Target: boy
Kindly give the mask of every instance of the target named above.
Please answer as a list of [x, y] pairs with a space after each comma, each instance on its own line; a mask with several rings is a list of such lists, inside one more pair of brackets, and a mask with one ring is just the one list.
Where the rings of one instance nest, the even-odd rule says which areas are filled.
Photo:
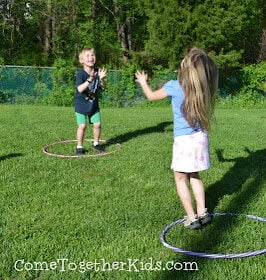
[[93, 67], [95, 66], [96, 58], [95, 52], [93, 48], [84, 48], [79, 55], [79, 61], [84, 67], [78, 71], [76, 78], [75, 110], [78, 127], [77, 132], [77, 143], [76, 154], [80, 155], [84, 154], [83, 143], [84, 136], [88, 117], [89, 123], [93, 125], [93, 148], [99, 152], [104, 152], [103, 148], [99, 145], [99, 141], [101, 132], [101, 118], [99, 105], [98, 100], [98, 90], [104, 88], [104, 84], [103, 79], [106, 75], [107, 71], [105, 68], [100, 69]]

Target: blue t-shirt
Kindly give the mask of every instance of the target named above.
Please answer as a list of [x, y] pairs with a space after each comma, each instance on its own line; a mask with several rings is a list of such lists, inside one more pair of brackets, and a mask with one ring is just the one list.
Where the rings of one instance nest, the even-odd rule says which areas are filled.
[[174, 121], [174, 137], [185, 135], [189, 135], [200, 131], [200, 129], [197, 125], [196, 129], [194, 129], [190, 126], [184, 117], [182, 111], [182, 105], [184, 98], [184, 92], [178, 80], [171, 80], [166, 83], [165, 83], [163, 87], [169, 97], [171, 97], [172, 108]]
[[76, 84], [75, 105], [75, 112], [88, 115], [92, 115], [99, 111], [98, 92], [99, 87], [100, 89], [100, 81], [97, 73], [98, 69], [96, 68], [95, 67], [96, 74], [92, 83], [90, 83], [85, 91], [81, 93], [78, 92], [77, 87], [81, 84], [85, 82], [90, 76], [84, 69], [80, 69], [77, 73], [76, 78]]

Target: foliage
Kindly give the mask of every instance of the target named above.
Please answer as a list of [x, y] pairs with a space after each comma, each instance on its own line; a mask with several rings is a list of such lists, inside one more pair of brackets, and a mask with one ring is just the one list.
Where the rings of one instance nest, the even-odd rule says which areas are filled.
[[223, 50], [217, 55], [213, 52], [209, 53], [212, 58], [213, 58], [219, 69], [220, 79], [223, 79], [229, 76], [230, 76], [234, 75], [236, 71], [238, 71], [241, 67], [241, 63], [240, 63], [243, 52], [242, 50], [238, 51], [233, 50], [226, 53], [225, 54]]
[[132, 65], [122, 67], [119, 71], [112, 71], [107, 77], [105, 94], [105, 98], [104, 102], [112, 106], [122, 107], [130, 105], [130, 103], [135, 103], [137, 102], [135, 78], [136, 67]]
[[27, 1], [18, 0], [14, 1], [2, 1], [0, 8], [0, 28], [3, 39], [0, 43], [0, 55], [6, 64], [50, 66], [58, 59], [64, 59], [77, 67], [77, 55], [84, 46], [94, 46], [97, 52], [97, 57], [99, 65], [110, 65], [113, 70], [129, 64], [140, 66], [151, 71], [159, 66], [176, 70], [186, 48], [193, 44], [203, 48], [217, 57], [220, 68], [228, 74], [229, 69], [244, 64], [254, 63], [260, 56], [260, 42], [264, 26], [264, 2], [260, 0], [232, 0], [198, 1], [166, 0], [163, 4], [158, 0], [125, 0], [121, 1], [99, 0], [53, 0]]
[[228, 83], [220, 87], [220, 93], [219, 104], [223, 106], [230, 107], [235, 107], [239, 108], [241, 107], [245, 108], [250, 107], [265, 107], [266, 87], [266, 62], [261, 62], [261, 63], [249, 65], [242, 68], [235, 77], [231, 77], [231, 79], [227, 79], [224, 83]]
[[233, 100], [237, 103], [242, 107], [253, 106], [251, 105], [262, 104], [265, 102], [266, 92], [266, 62], [261, 62], [261, 63], [244, 67], [240, 76], [240, 80], [242, 85], [239, 92], [235, 97], [236, 100]]
[[190, 45], [196, 45], [214, 53], [218, 57], [220, 69], [234, 67], [245, 61], [254, 62], [259, 52], [259, 47], [258, 43], [254, 45], [254, 42], [259, 42], [262, 32], [261, 15], [261, 11], [259, 7], [259, 1], [254, 1], [246, 0], [241, 2], [234, 0], [229, 2], [225, 0], [207, 1], [182, 1], [166, 0], [162, 6], [160, 0], [154, 1], [147, 1], [147, 12], [149, 19], [147, 25], [149, 33], [149, 37], [146, 44], [146, 49], [151, 57], [154, 59], [154, 63], [175, 69], [182, 58], [184, 49]]
[[48, 88], [46, 84], [42, 82], [37, 82], [34, 87], [34, 91], [36, 92], [38, 96], [43, 96], [47, 95], [48, 91], [49, 92]]
[[258, 94], [266, 96], [266, 62], [260, 62], [262, 63], [245, 66], [242, 71], [241, 80], [242, 84], [242, 88], [240, 89], [240, 93], [258, 93]]
[[62, 106], [73, 106], [73, 101], [75, 90], [75, 68], [66, 60], [61, 59], [57, 59], [54, 64], [53, 66], [54, 68], [52, 72], [53, 87], [53, 91], [52, 92], [47, 98], [47, 100], [48, 104], [52, 104]]
[[220, 108], [233, 109], [239, 108], [246, 109], [251, 108], [264, 109], [265, 111], [266, 106], [266, 102], [265, 98], [258, 94], [254, 92], [249, 93], [245, 94], [230, 95], [223, 97], [218, 96], [217, 98], [216, 107]]
[[151, 85], [153, 89], [158, 89], [162, 87], [164, 83], [165, 83], [170, 80], [177, 79], [177, 71], [173, 71], [169, 69], [165, 69], [161, 67], [157, 67], [155, 70], [154, 68], [152, 74], [151, 72], [152, 77], [151, 81]]
[[68, 88], [64, 86], [61, 86], [56, 89], [58, 90], [53, 90], [52, 94], [51, 94], [41, 102], [44, 103], [52, 105], [63, 106], [73, 106], [74, 102], [74, 89], [72, 88]]
[[4, 103], [8, 102], [8, 98], [9, 100], [8, 95], [5, 91], [4, 91], [0, 91], [0, 103]]

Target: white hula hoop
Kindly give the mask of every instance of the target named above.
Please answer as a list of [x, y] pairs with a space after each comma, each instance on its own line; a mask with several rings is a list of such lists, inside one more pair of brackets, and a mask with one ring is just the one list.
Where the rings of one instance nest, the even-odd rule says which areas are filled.
[[[57, 157], [62, 158], [80, 158], [105, 156], [108, 155], [113, 154], [118, 151], [121, 147], [121, 144], [113, 142], [106, 140], [101, 139], [99, 142], [104, 143], [109, 143], [115, 145], [116, 145], [117, 149], [107, 152], [100, 152], [96, 154], [92, 154], [76, 155], [58, 154], [50, 152], [49, 153], [49, 149], [50, 147], [66, 143], [75, 142], [77, 142], [77, 140], [66, 140], [54, 142], [46, 145], [42, 148], [43, 153], [49, 156]], [[84, 139], [84, 141], [89, 142], [93, 142], [93, 139]]]

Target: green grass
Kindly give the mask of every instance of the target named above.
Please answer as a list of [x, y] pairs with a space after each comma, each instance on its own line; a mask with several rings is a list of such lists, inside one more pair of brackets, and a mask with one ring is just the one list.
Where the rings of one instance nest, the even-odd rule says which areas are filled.
[[[160, 241], [161, 232], [170, 223], [183, 217], [184, 211], [176, 194], [172, 172], [170, 168], [172, 148], [172, 117], [171, 108], [146, 108], [102, 109], [103, 129], [102, 138], [122, 143], [122, 148], [115, 153], [106, 157], [61, 159], [42, 154], [42, 147], [46, 144], [68, 139], [75, 139], [76, 129], [73, 108], [8, 105], [1, 105], [0, 124], [1, 129], [0, 162], [0, 199], [1, 203], [0, 246], [0, 279], [141, 279], [145, 280], [152, 279], [164, 280], [173, 279], [237, 279], [260, 280], [265, 279], [265, 255], [238, 259], [206, 259], [188, 256], [176, 253], [164, 247]], [[262, 217], [266, 217], [265, 208], [266, 199], [265, 192], [265, 149], [266, 113], [263, 109], [237, 110], [216, 109], [216, 121], [210, 135], [212, 169], [201, 173], [205, 184], [207, 203], [210, 211], [257, 215]], [[199, 252], [214, 253], [238, 253], [266, 248], [266, 240], [265, 223], [239, 216], [233, 217], [215, 217], [213, 224], [199, 231], [186, 231], [181, 224], [174, 227], [166, 234], [168, 242], [175, 246]], [[81, 262], [125, 262], [129, 265], [131, 260], [138, 260], [131, 267], [124, 266], [125, 271], [116, 269], [104, 271], [88, 270], [81, 272], [74, 270], [72, 262], [77, 265]], [[24, 259], [29, 264], [25, 267], [30, 269], [30, 263], [37, 262], [51, 263], [64, 258], [68, 259], [65, 272], [60, 265], [54, 270], [31, 270], [16, 271], [14, 267], [15, 261]], [[196, 262], [198, 270], [153, 270], [168, 262], [176, 262], [178, 268], [186, 268], [186, 262]], [[53, 153], [73, 153], [76, 146], [72, 143], [61, 146], [53, 146]], [[86, 138], [92, 138], [91, 126], [87, 131]], [[107, 149], [116, 149], [113, 145]]]

